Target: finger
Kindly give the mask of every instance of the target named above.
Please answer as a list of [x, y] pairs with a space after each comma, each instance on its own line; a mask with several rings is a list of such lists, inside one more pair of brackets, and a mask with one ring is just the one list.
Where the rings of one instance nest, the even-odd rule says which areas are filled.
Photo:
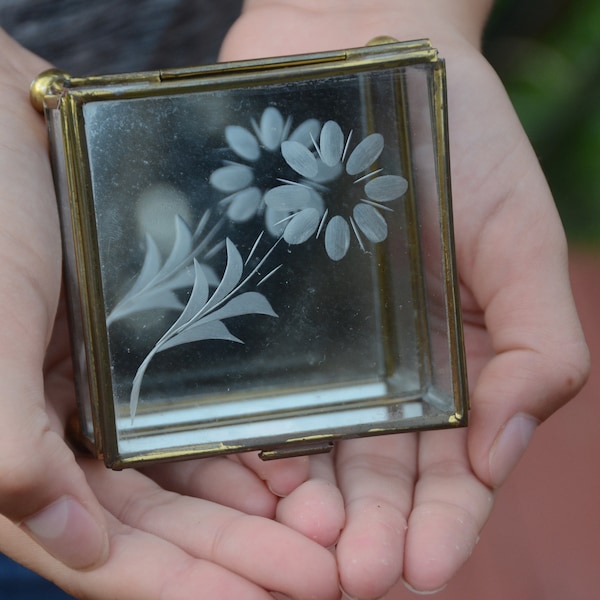
[[490, 486], [499, 487], [506, 479], [525, 451], [539, 424], [575, 394], [585, 379], [585, 351], [583, 342], [577, 343], [550, 341], [546, 335], [539, 335], [541, 344], [546, 346], [542, 349], [519, 347], [504, 351], [495, 357], [483, 370], [473, 393], [469, 445], [473, 465], [480, 478]]
[[531, 166], [512, 193], [486, 222], [475, 249], [472, 273], [466, 272], [479, 305], [484, 309], [486, 322], [495, 356], [482, 370], [473, 392], [469, 445], [471, 462], [477, 474], [486, 484], [497, 487], [504, 481], [526, 448], [537, 425], [570, 399], [582, 386], [589, 370], [589, 356], [570, 290], [566, 242], [547, 187], [526, 142], [510, 158]]
[[29, 102], [29, 86], [32, 78], [49, 66], [25, 50], [0, 31], [0, 52], [5, 59], [0, 66], [0, 128], [7, 143], [0, 148], [0, 258], [2, 282], [0, 328], [0, 512], [17, 522], [49, 552], [73, 568], [89, 567], [102, 562], [107, 554], [107, 538], [103, 514], [73, 457], [46, 411], [42, 373], [45, 352], [51, 333], [59, 294], [61, 270], [60, 238], [54, 190], [47, 153], [46, 133], [42, 117], [34, 111]]
[[337, 594], [337, 572], [334, 558], [327, 550], [296, 532], [272, 520], [249, 515], [203, 500], [177, 495], [160, 489], [154, 482], [134, 471], [114, 473], [92, 463], [87, 470], [91, 482], [103, 504], [124, 523], [169, 541], [194, 557], [213, 562], [255, 583], [265, 589], [281, 592], [300, 599], [307, 598], [324, 599], [335, 598]]
[[408, 523], [404, 562], [404, 578], [416, 591], [431, 592], [441, 589], [447, 583], [471, 554], [484, 524], [491, 510], [493, 502], [493, 492], [477, 479], [470, 467], [466, 447], [467, 432], [463, 430], [425, 432], [420, 434], [419, 451], [419, 478], [415, 489], [414, 504]]
[[[31, 340], [32, 349], [16, 346], [0, 349], [0, 410], [3, 416], [0, 432], [0, 511], [16, 523], [52, 555], [73, 569], [88, 568], [101, 564], [108, 555], [108, 541], [103, 512], [89, 486], [62, 434], [68, 413], [74, 409], [73, 381], [67, 378], [70, 372], [70, 360], [61, 358], [68, 350], [68, 344], [55, 344], [54, 336], [49, 346], [55, 349], [48, 353], [48, 371], [45, 384], [46, 392], [53, 402], [45, 402], [41, 358], [34, 357], [46, 346], [43, 340]], [[57, 327], [55, 335], [65, 335], [64, 331]]]
[[30, 80], [48, 65], [20, 47], [0, 31], [0, 52], [5, 59], [0, 66], [0, 128], [5, 142], [0, 147], [0, 256], [2, 287], [0, 295], [0, 415], [0, 512], [19, 524], [52, 554], [74, 568], [88, 567], [105, 559], [107, 546], [102, 513], [64, 441], [53, 431], [46, 411], [42, 373], [45, 350], [51, 334], [60, 288], [61, 260], [58, 220], [42, 119], [30, 105], [28, 95]]
[[277, 497], [269, 491], [266, 485], [256, 474], [239, 462], [226, 457], [218, 457], [184, 462], [147, 468], [142, 471], [164, 488], [185, 495], [201, 498], [251, 514], [274, 519], [277, 503]]
[[[62, 436], [64, 425], [54, 411], [46, 408], [43, 375], [44, 351], [48, 342], [46, 338], [47, 320], [51, 313], [48, 299], [36, 299], [40, 288], [30, 280], [15, 275], [12, 280], [11, 292], [18, 288], [24, 295], [24, 301], [8, 298], [0, 316], [0, 411], [2, 418], [0, 425], [0, 512], [18, 524], [51, 554], [72, 568], [89, 568], [103, 562], [107, 556], [108, 544], [103, 513]], [[61, 386], [56, 383], [61, 378], [52, 376], [49, 383], [56, 393]], [[56, 279], [60, 282], [60, 269], [56, 266]], [[72, 384], [70, 394], [65, 395], [72, 402]]]
[[279, 522], [292, 528], [325, 547], [331, 547], [338, 539], [345, 522], [345, 513], [343, 497], [337, 485], [332, 455], [318, 455], [310, 458], [309, 479], [298, 487], [288, 496], [280, 500], [277, 506], [276, 517]]
[[22, 364], [7, 370], [5, 361], [0, 367], [0, 377], [2, 388], [0, 395], [0, 411], [2, 415], [0, 438], [0, 511], [27, 532], [51, 554], [73, 568], [88, 568], [100, 563], [107, 557], [108, 545], [103, 514], [71, 452], [59, 434], [51, 429], [48, 414], [44, 411], [40, 365], [37, 370], [40, 374], [23, 373]]
[[258, 477], [264, 481], [273, 494], [280, 497], [284, 497], [288, 495], [301, 484], [307, 480], [309, 475], [309, 457], [303, 456], [282, 459], [263, 461], [257, 452], [248, 452], [237, 455], [240, 462], [253, 471]]
[[414, 481], [416, 473], [417, 438], [415, 434], [402, 434], [343, 441], [336, 447], [336, 469], [339, 485], [344, 497], [346, 509], [346, 523], [339, 540], [336, 551], [341, 586], [347, 595], [354, 598], [378, 598], [383, 596], [401, 576], [408, 516], [411, 510]]
[[46, 554], [18, 529], [7, 521], [0, 519], [0, 549], [10, 548], [12, 557], [55, 583], [74, 597], [92, 600], [105, 600], [112, 597], [121, 600], [164, 600], [185, 600], [198, 597], [228, 600], [270, 600], [271, 596], [257, 585], [217, 565], [193, 557], [181, 550], [178, 546], [151, 534], [128, 527], [107, 514], [108, 529], [111, 541], [111, 553], [106, 563], [93, 571], [77, 572], [67, 568]]

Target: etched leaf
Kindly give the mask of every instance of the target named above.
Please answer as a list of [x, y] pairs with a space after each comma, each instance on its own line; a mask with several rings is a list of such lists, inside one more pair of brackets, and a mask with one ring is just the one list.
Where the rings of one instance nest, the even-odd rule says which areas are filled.
[[234, 243], [228, 238], [226, 239], [227, 257], [227, 264], [221, 281], [208, 303], [212, 308], [230, 293], [231, 293], [239, 283], [242, 275], [244, 266], [242, 258]]
[[293, 141], [284, 141], [281, 146], [282, 155], [289, 166], [302, 176], [309, 178], [313, 177], [317, 174], [318, 170], [317, 160], [310, 150], [301, 143]]
[[197, 225], [192, 238], [196, 241], [201, 237], [208, 222], [210, 218], [211, 212], [210, 210], [205, 210], [202, 216]]
[[202, 268], [194, 258], [194, 268], [195, 278], [193, 287], [187, 303], [183, 311], [177, 320], [170, 328], [169, 332], [177, 330], [182, 325], [189, 321], [206, 306], [209, 294], [209, 284]]
[[110, 320], [106, 320], [109, 324], [117, 320], [145, 310], [159, 309], [164, 310], [181, 310], [184, 306], [174, 293], [168, 289], [156, 289], [142, 295], [134, 302], [127, 302], [121, 303], [110, 313]]
[[235, 192], [245, 188], [251, 184], [254, 178], [254, 174], [251, 168], [245, 165], [232, 164], [219, 168], [212, 172], [209, 179], [210, 184], [217, 189], [226, 193]]
[[365, 192], [370, 199], [381, 202], [386, 202], [394, 200], [405, 194], [408, 188], [408, 183], [405, 177], [393, 175], [383, 175], [369, 181], [365, 186]]
[[334, 121], [327, 121], [323, 126], [320, 137], [320, 154], [323, 161], [327, 166], [332, 167], [339, 163], [341, 159], [344, 147], [344, 135], [339, 125]]
[[372, 206], [365, 204], [359, 204], [354, 207], [353, 214], [356, 223], [360, 229], [371, 242], [377, 243], [381, 242], [387, 238], [388, 232], [387, 224], [385, 220], [378, 210]]
[[140, 367], [136, 373], [132, 382], [132, 388], [130, 394], [130, 411], [131, 423], [133, 424], [134, 419], [137, 412], [137, 406], [139, 402], [139, 397], [141, 386], [142, 381], [145, 374], [145, 370]]
[[256, 161], [260, 156], [260, 146], [255, 136], [249, 131], [243, 127], [235, 125], [230, 125], [225, 128], [225, 136], [228, 143], [232, 150], [240, 157], [250, 161]]
[[[157, 289], [161, 289], [165, 288], [174, 290], [176, 289], [191, 288], [194, 283], [194, 271], [193, 264], [179, 270], [167, 281], [157, 286]], [[211, 269], [205, 265], [201, 265], [202, 268], [206, 275]]]
[[346, 170], [348, 174], [355, 175], [367, 169], [379, 158], [384, 147], [384, 139], [382, 135], [377, 133], [373, 133], [362, 140], [355, 148], [350, 155], [346, 164]]
[[346, 254], [348, 250], [350, 242], [350, 229], [348, 223], [343, 217], [336, 215], [329, 222], [325, 231], [325, 246], [327, 254], [332, 260], [337, 261], [341, 260]]
[[173, 274], [175, 270], [179, 268], [187, 262], [192, 252], [192, 235], [190, 229], [180, 216], [176, 215], [175, 220], [175, 238], [172, 249], [167, 259], [157, 275], [157, 278], [164, 278]]
[[214, 320], [220, 320], [235, 317], [253, 314], [259, 314], [274, 317], [278, 317], [265, 296], [259, 292], [250, 291], [241, 294], [231, 299], [221, 308], [203, 317], [196, 322], [197, 324], [204, 323]]
[[160, 270], [161, 260], [160, 252], [156, 244], [150, 234], [146, 234], [146, 251], [142, 268], [137, 278], [131, 288], [123, 298], [121, 302], [136, 294], [139, 290], [143, 289], [153, 280]]
[[142, 382], [146, 371], [157, 350], [155, 345], [155, 347], [146, 357], [138, 369], [132, 381], [132, 388], [130, 394], [130, 412], [131, 422], [133, 423], [137, 409]]
[[185, 344], [208, 340], [221, 340], [242, 343], [244, 342], [233, 335], [221, 321], [197, 322], [171, 338], [156, 351], [161, 352], [174, 347]]
[[[209, 286], [207, 277], [201, 265], [194, 258], [194, 283], [189, 299], [179, 317], [148, 353], [139, 367], [133, 379], [130, 397], [130, 415], [133, 423], [137, 409], [142, 382], [147, 369], [156, 354], [176, 346], [211, 339], [216, 339], [240, 343], [244, 343], [229, 331], [222, 321], [228, 318], [260, 314], [278, 317], [264, 295], [257, 292], [238, 293], [250, 278], [256, 274], [273, 251], [276, 243], [265, 255], [244, 281], [241, 281], [244, 269], [242, 256], [232, 241], [226, 238], [227, 262], [223, 276], [212, 296], [209, 297]], [[273, 270], [267, 277], [273, 275]]]

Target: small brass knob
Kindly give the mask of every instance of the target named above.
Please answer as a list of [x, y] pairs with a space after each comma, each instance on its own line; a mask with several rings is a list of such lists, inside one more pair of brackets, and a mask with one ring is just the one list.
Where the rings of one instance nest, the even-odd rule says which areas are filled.
[[30, 99], [34, 108], [40, 112], [44, 111], [44, 101], [46, 97], [60, 95], [67, 86], [71, 76], [67, 73], [58, 69], [50, 69], [37, 76], [30, 86]]
[[374, 46], [388, 44], [392, 43], [396, 43], [400, 41], [393, 37], [385, 35], [381, 35], [383, 36], [378, 36], [372, 39], [368, 42], [367, 46]]

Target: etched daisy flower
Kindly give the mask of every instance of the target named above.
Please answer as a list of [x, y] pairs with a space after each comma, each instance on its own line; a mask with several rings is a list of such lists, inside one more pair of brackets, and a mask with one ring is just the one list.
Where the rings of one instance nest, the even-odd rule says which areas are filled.
[[[220, 202], [227, 207], [227, 216], [233, 221], [239, 223], [245, 222], [264, 211], [264, 192], [277, 184], [277, 180], [282, 174], [281, 168], [287, 169], [287, 165], [281, 161], [280, 147], [283, 142], [288, 141], [307, 147], [312, 144], [311, 140], [318, 136], [321, 124], [315, 119], [309, 119], [303, 122], [290, 134], [292, 122], [291, 116], [285, 119], [276, 107], [267, 107], [263, 112], [259, 123], [251, 119], [252, 131], [239, 125], [230, 125], [225, 128], [225, 138], [230, 149], [239, 157], [240, 161], [225, 161], [224, 166], [215, 170], [211, 175], [209, 181], [214, 188], [227, 194]], [[278, 223], [282, 216], [277, 210], [266, 208], [266, 228], [274, 235], [280, 234]]]
[[[369, 171], [382, 153], [384, 146], [383, 135], [376, 133], [367, 136], [349, 153], [352, 131], [346, 139], [340, 126], [334, 121], [328, 121], [322, 127], [318, 144], [313, 138], [316, 153], [306, 146], [293, 140], [284, 141], [281, 145], [282, 156], [294, 171], [304, 178], [304, 182], [296, 183], [288, 182], [269, 191], [265, 196], [266, 205], [278, 211], [287, 211], [289, 215], [284, 228], [283, 237], [289, 244], [301, 244], [314, 235], [318, 237], [324, 229], [324, 243], [327, 254], [334, 261], [341, 260], [347, 254], [353, 232], [362, 250], [365, 251], [363, 236], [373, 243], [383, 242], [388, 236], [388, 228], [381, 211], [392, 210], [384, 204], [404, 195], [408, 187], [407, 179], [396, 175], [380, 175], [382, 169]], [[321, 197], [325, 199], [326, 208], [320, 210], [315, 204], [313, 187], [318, 190]]]

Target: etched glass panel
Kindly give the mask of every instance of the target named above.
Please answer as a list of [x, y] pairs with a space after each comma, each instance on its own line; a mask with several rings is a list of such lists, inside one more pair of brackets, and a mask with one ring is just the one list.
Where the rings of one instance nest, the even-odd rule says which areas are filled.
[[95, 301], [102, 311], [105, 330], [96, 332], [107, 349], [107, 365], [97, 367], [114, 403], [116, 452], [124, 458], [164, 451], [192, 455], [251, 448], [267, 449], [328, 434], [330, 440], [379, 432], [444, 426], [456, 411], [452, 369], [453, 348], [448, 328], [445, 252], [437, 157], [440, 151], [432, 102], [432, 63], [232, 89], [217, 87], [150, 97], [95, 99], [82, 104], [82, 122], [90, 174], [95, 252], [99, 269]]

